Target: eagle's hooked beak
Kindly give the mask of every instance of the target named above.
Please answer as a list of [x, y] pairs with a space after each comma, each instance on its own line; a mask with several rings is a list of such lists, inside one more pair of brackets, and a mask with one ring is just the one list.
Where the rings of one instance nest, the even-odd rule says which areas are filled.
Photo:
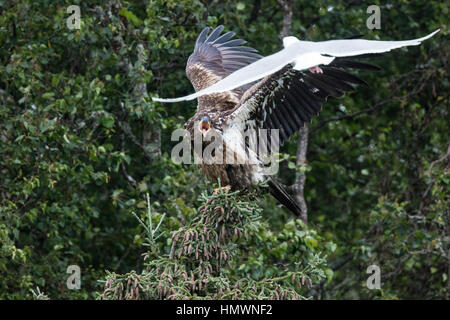
[[199, 129], [200, 131], [203, 135], [204, 136], [207, 134], [210, 129], [210, 122], [209, 117], [205, 116], [204, 116], [200, 122], [199, 125]]

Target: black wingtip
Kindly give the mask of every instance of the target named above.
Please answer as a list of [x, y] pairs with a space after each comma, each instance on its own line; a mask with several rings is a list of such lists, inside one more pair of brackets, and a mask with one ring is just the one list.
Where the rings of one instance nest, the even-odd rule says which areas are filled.
[[210, 33], [208, 37], [205, 41], [206, 42], [212, 42], [217, 39], [222, 32], [224, 28], [224, 26], [223, 25], [219, 25]]
[[210, 27], [205, 27], [200, 33], [196, 40], [195, 49], [197, 49], [200, 45], [204, 43], [206, 39], [210, 29]]
[[365, 36], [364, 34], [357, 34], [353, 35], [349, 37], [345, 38], [345, 39], [349, 40], [354, 39], [359, 39]]
[[336, 58], [331, 64], [330, 62], [330, 66], [340, 67], [349, 68], [360, 69], [364, 70], [377, 71], [382, 70], [382, 68], [376, 65], [371, 64], [364, 62], [357, 61], [344, 59], [340, 59]]

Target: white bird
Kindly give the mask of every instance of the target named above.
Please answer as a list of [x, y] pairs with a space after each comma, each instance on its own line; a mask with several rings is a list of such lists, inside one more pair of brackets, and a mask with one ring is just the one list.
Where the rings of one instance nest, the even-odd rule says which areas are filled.
[[[170, 103], [191, 100], [204, 95], [229, 91], [263, 78], [280, 70], [288, 64], [294, 63], [293, 69], [298, 70], [304, 70], [315, 67], [319, 65], [328, 65], [337, 57], [346, 57], [387, 52], [391, 50], [407, 46], [415, 46], [436, 34], [441, 29], [439, 29], [424, 37], [412, 40], [398, 41], [384, 41], [357, 39], [337, 40], [324, 41], [320, 42], [302, 41], [293, 36], [283, 38], [283, 44], [284, 48], [278, 52], [258, 60], [230, 74], [226, 77], [210, 86], [189, 95], [183, 97], [166, 99], [153, 97], [153, 101], [164, 102]], [[321, 69], [312, 69], [319, 71]]]

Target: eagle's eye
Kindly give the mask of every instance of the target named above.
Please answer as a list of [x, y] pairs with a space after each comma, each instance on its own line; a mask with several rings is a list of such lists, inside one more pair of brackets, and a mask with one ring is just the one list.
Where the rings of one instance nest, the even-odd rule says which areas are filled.
[[199, 125], [199, 130], [205, 135], [209, 130], [211, 126], [209, 118], [210, 117], [204, 116], [200, 122]]

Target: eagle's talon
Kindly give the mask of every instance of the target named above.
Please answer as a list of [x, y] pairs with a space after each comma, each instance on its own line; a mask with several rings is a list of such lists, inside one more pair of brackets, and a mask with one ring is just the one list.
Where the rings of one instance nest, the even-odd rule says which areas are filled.
[[213, 192], [213, 195], [215, 195], [219, 193], [220, 192], [225, 192], [226, 190], [230, 190], [231, 188], [231, 186], [230, 185], [226, 185], [226, 186], [219, 188], [215, 188]]

